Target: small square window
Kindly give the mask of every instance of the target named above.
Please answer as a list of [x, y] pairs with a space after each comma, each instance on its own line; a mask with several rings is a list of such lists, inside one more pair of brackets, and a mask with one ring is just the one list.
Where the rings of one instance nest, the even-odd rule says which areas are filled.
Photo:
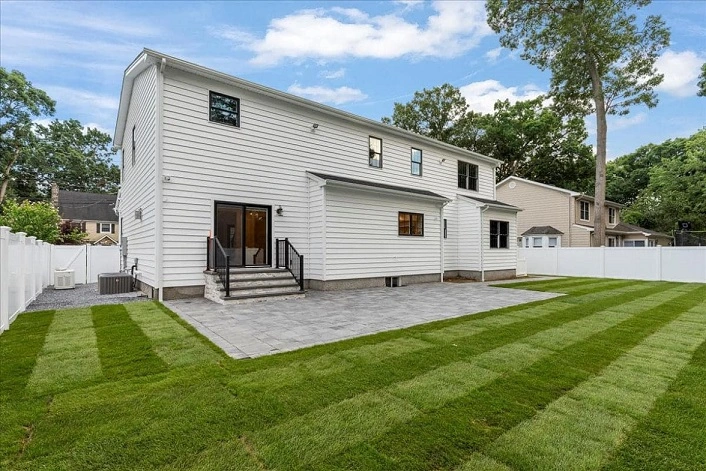
[[411, 175], [422, 176], [422, 150], [413, 148], [411, 148]]
[[542, 248], [543, 246], [543, 242], [542, 237], [533, 237], [533, 248]]
[[424, 236], [424, 214], [419, 213], [398, 212], [398, 235], [403, 236]]
[[369, 136], [369, 166], [378, 168], [382, 168], [382, 139], [371, 136]]
[[209, 120], [215, 122], [236, 127], [240, 127], [240, 99], [211, 91], [209, 95]]
[[552, 248], [556, 247], [558, 242], [558, 238], [556, 237], [549, 237], [548, 240], [548, 247]]
[[498, 221], [490, 220], [490, 248], [502, 248], [506, 249], [509, 248], [508, 244], [509, 226], [509, 222], [505, 221]]

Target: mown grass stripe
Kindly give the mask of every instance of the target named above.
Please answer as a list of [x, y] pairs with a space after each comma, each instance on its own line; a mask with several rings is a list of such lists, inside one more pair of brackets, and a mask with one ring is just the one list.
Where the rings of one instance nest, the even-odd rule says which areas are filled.
[[131, 318], [151, 341], [155, 352], [169, 367], [181, 367], [201, 363], [218, 361], [221, 357], [207, 345], [174, 320], [153, 302], [145, 302], [143, 303], [130, 303], [125, 305], [125, 309]]
[[91, 310], [96, 333], [102, 371], [106, 379], [116, 380], [159, 373], [167, 370], [167, 366], [161, 358], [153, 351], [151, 342], [135, 322], [131, 319], [123, 305], [105, 305], [101, 306], [93, 306]]
[[[450, 401], [492, 382], [504, 373], [518, 371], [554, 353], [554, 350], [534, 346], [528, 343], [532, 337], [502, 346], [472, 358], [440, 367], [407, 381], [391, 385], [385, 391], [405, 401], [421, 411], [440, 407]], [[618, 324], [632, 315], [625, 314], [598, 312], [588, 317], [564, 324], [553, 329], [535, 334], [544, 338], [547, 332], [551, 333], [550, 338], [573, 338], [573, 342], [577, 342], [594, 334]], [[318, 440], [318, 432], [307, 436], [307, 428], [301, 428], [302, 423], [317, 423], [322, 421], [318, 410], [307, 416], [297, 418], [271, 429], [278, 435], [296, 434], [296, 443], [307, 450], [298, 457], [305, 462], [312, 462], [323, 453]], [[371, 421], [384, 412], [373, 407], [359, 411], [361, 422]], [[361, 437], [354, 433], [349, 436], [341, 434], [337, 435], [338, 445], [353, 446]], [[652, 295], [660, 298], [664, 302], [668, 302], [684, 293], [675, 289], [675, 293], [665, 292]], [[277, 460], [278, 452], [272, 456], [262, 454], [268, 462], [273, 462], [276, 467], [281, 465]], [[340, 407], [347, 408], [349, 403], [345, 401], [328, 407], [327, 412], [336, 410]], [[370, 428], [367, 437], [385, 432], [380, 428]], [[398, 418], [408, 420], [409, 416]]]
[[93, 327], [91, 312], [89, 308], [63, 310], [56, 313], [46, 336], [44, 344], [33, 371], [28, 384], [28, 389], [36, 393], [45, 393], [49, 391], [56, 391], [72, 387], [100, 377], [101, 373], [96, 337]]
[[[290, 384], [286, 387], [278, 388], [276, 395], [266, 394], [258, 386], [242, 385], [236, 377], [228, 383], [229, 388], [249, 406], [237, 409], [238, 424], [245, 430], [280, 424], [299, 416], [369, 391], [384, 388], [394, 383], [406, 381], [435, 369], [519, 340], [528, 336], [621, 303], [628, 302], [645, 294], [661, 292], [676, 287], [676, 283], [645, 283], [637, 282], [625, 287], [615, 297], [608, 290], [600, 301], [588, 306], [577, 306], [550, 313], [545, 316], [491, 329], [476, 335], [455, 340], [453, 344], [449, 343], [399, 356], [384, 359], [373, 365], [357, 364], [341, 372]], [[477, 321], [487, 318], [506, 315], [524, 309], [517, 306], [471, 317]], [[250, 369], [259, 364], [277, 362], [277, 357], [265, 357], [245, 364], [237, 362], [233, 364], [236, 368], [240, 365]], [[427, 325], [400, 331], [405, 334], [417, 336], [433, 328]], [[384, 338], [401, 334], [393, 332], [380, 335]], [[460, 321], [456, 320], [433, 324], [449, 325]], [[552, 302], [543, 301], [542, 307]]]
[[598, 375], [579, 385], [530, 420], [522, 423], [497, 439], [485, 453], [495, 459], [522, 469], [599, 469], [628, 430], [633, 427], [640, 418], [645, 416], [659, 396], [665, 392], [669, 384], [689, 361], [694, 351], [706, 338], [706, 317], [692, 311], [687, 311], [619, 358]]
[[657, 471], [690, 470], [706, 470], [706, 399], [706, 341], [695, 352], [689, 364], [682, 369], [665, 394], [660, 397], [648, 415], [640, 421], [620, 447], [611, 457], [609, 462], [603, 467], [604, 471], [644, 470], [649, 469]]
[[530, 418], [546, 405], [560, 397], [568, 390], [585, 381], [653, 332], [698, 302], [694, 300], [706, 292], [706, 288], [693, 289], [652, 309], [631, 317], [617, 325], [549, 356], [516, 373], [502, 375], [492, 382], [438, 408], [429, 410], [371, 440], [352, 446], [337, 456], [329, 458], [324, 466], [310, 466], [316, 469], [356, 468], [365, 462], [365, 469], [396, 470], [448, 469], [457, 465], [475, 451], [481, 450], [505, 431]]
[[0, 335], [0, 468], [9, 467], [10, 460], [14, 458], [19, 450], [22, 437], [27, 435], [27, 424], [32, 424], [45, 409], [43, 401], [29, 399], [25, 389], [45, 341], [46, 336], [56, 311], [45, 311], [20, 314], [9, 330]]

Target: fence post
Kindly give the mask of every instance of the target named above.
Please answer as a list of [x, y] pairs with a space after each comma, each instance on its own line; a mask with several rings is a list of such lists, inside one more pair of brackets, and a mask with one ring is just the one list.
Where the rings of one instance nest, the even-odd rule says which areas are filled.
[[24, 301], [31, 302], [35, 299], [37, 294], [36, 285], [36, 262], [35, 258], [36, 236], [30, 236], [26, 238], [28, 261], [25, 272], [29, 278], [28, 280], [30, 293], [29, 298]]
[[6, 226], [0, 226], [0, 333], [5, 330], [9, 329], [9, 279], [10, 275], [9, 264], [9, 240], [10, 228]]
[[27, 270], [25, 260], [26, 262], [26, 233], [22, 232], [16, 233], [18, 237], [18, 248], [20, 264], [18, 270], [18, 287], [20, 312], [24, 311], [26, 307], [26, 279], [25, 275]]

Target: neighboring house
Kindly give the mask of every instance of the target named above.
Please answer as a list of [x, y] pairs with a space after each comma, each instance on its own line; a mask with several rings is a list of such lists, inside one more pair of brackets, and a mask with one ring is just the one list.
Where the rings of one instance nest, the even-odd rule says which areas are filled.
[[496, 191], [497, 199], [522, 209], [517, 218], [518, 232], [522, 235], [517, 239], [517, 244], [527, 248], [538, 247], [589, 247], [593, 245], [604, 245], [610, 247], [635, 247], [665, 245], [671, 245], [672, 240], [671, 236], [621, 222], [620, 217], [621, 204], [609, 201], [605, 202], [606, 238], [603, 244], [595, 244], [593, 240], [594, 224], [594, 198], [585, 194], [548, 185], [517, 177], [511, 176], [497, 184]]
[[402, 284], [440, 280], [441, 275], [486, 278], [514, 277], [516, 268], [516, 208], [495, 201], [495, 175], [497, 160], [149, 50], [145, 49], [125, 71], [115, 134], [115, 145], [122, 149], [122, 181], [118, 204], [127, 267], [136, 260], [141, 289], [166, 298], [204, 295], [208, 234], [215, 235], [234, 265], [253, 269], [274, 266], [275, 239], [287, 238], [304, 258], [304, 283], [311, 289], [385, 286], [388, 277], [397, 277]]
[[68, 221], [75, 227], [88, 234], [88, 243], [95, 245], [117, 245], [119, 230], [118, 218], [114, 210], [116, 202], [116, 195], [80, 192], [60, 190], [57, 185], [53, 184], [51, 190], [52, 203], [57, 207], [63, 223]]

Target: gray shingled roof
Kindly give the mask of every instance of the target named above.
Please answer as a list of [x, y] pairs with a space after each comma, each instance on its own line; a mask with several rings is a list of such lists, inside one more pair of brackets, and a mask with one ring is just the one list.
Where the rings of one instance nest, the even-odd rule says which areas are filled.
[[534, 226], [529, 229], [521, 234], [522, 236], [529, 235], [563, 235], [564, 233], [555, 228], [551, 226]]
[[116, 195], [78, 192], [73, 191], [59, 190], [58, 195], [58, 200], [59, 212], [62, 218], [77, 221], [87, 221], [118, 222], [118, 217], [114, 211], [116, 200]]
[[638, 226], [621, 222], [612, 228], [607, 228], [607, 233], [645, 233], [651, 236], [657, 236], [661, 237], [672, 238], [672, 236]]
[[520, 211], [521, 209], [518, 207], [505, 203], [495, 200], [487, 199], [474, 196], [460, 195], [469, 199], [482, 203], [492, 205], [509, 209], [512, 209]]
[[332, 175], [312, 172], [307, 172], [321, 179], [337, 182], [347, 183], [375, 188], [384, 189], [403, 192], [447, 200], [444, 196], [434, 193], [430, 191], [407, 187], [403, 187], [367, 181]]

